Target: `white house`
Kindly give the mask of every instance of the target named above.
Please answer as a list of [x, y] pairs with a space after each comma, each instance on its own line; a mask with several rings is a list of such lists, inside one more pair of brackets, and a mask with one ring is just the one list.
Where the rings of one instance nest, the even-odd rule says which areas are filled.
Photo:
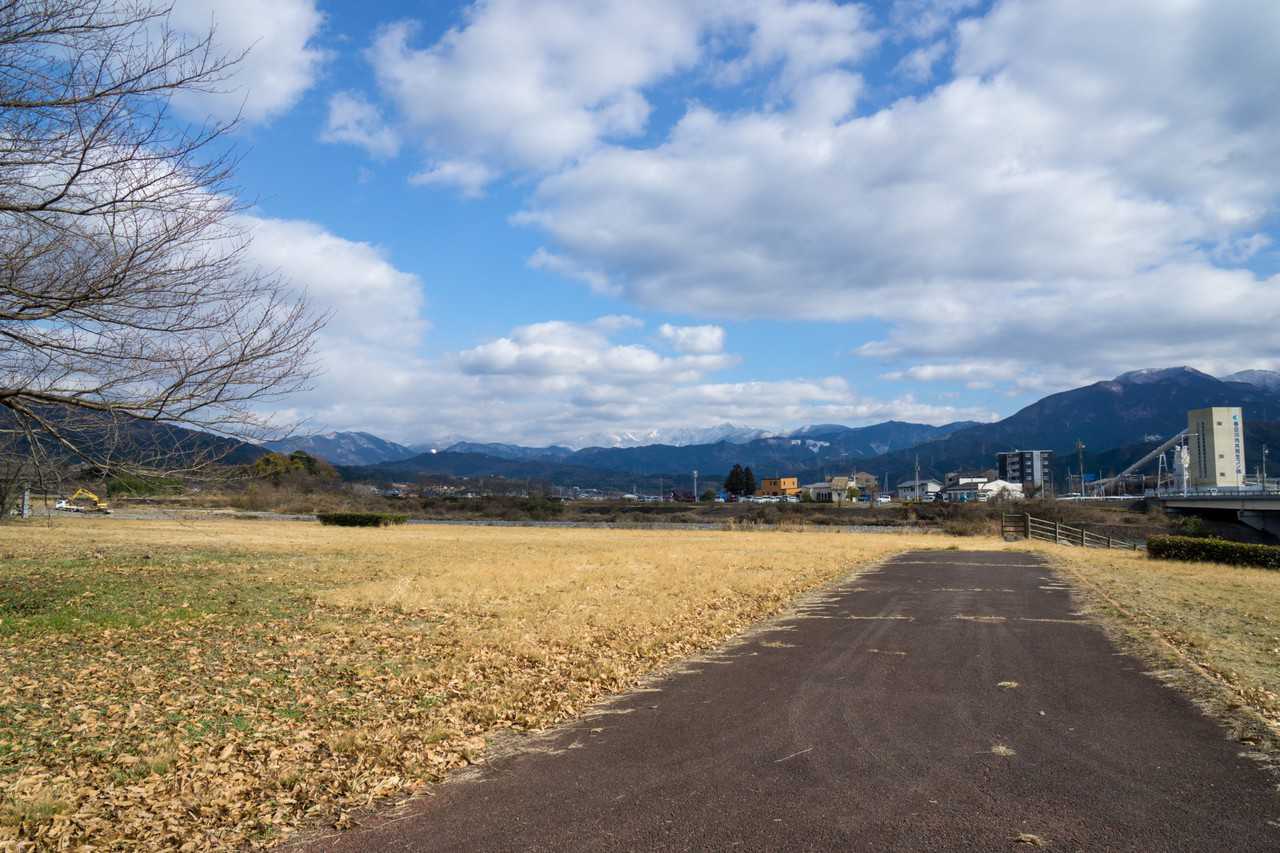
[[899, 483], [896, 490], [898, 499], [902, 501], [925, 501], [932, 500], [934, 495], [942, 490], [942, 484], [933, 478], [923, 480], [911, 480]]
[[950, 502], [985, 502], [991, 500], [1021, 500], [1024, 496], [1021, 484], [998, 479], [985, 482], [957, 482], [943, 489], [943, 500]]

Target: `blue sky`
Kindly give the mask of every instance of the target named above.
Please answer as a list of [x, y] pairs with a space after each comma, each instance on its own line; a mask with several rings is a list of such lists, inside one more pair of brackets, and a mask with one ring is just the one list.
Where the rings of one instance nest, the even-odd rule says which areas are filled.
[[609, 434], [733, 422], [774, 429], [814, 422], [868, 423], [891, 418], [932, 422], [1002, 416], [1047, 393], [1136, 368], [1187, 363], [1215, 373], [1278, 365], [1280, 317], [1276, 203], [1280, 182], [1280, 6], [1268, 0], [1092, 2], [1085, 0], [897, 0], [860, 4], [818, 0], [656, 0], [652, 3], [564, 0], [352, 4], [309, 0], [178, 0], [177, 23], [194, 31], [212, 19], [227, 50], [252, 49], [226, 93], [179, 104], [191, 119], [244, 107], [238, 183], [253, 206], [244, 217], [254, 263], [278, 271], [333, 317], [320, 343], [315, 388], [287, 402], [281, 414], [321, 428], [363, 429], [409, 443], [451, 436], [539, 443], [596, 441]]

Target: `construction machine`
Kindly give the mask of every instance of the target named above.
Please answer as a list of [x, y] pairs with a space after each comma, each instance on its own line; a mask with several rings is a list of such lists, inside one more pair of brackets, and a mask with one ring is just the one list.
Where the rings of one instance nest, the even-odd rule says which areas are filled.
[[[65, 508], [83, 512], [96, 512], [110, 514], [109, 503], [102, 500], [95, 494], [84, 488], [79, 488], [65, 502], [58, 502]], [[76, 503], [81, 500], [89, 501], [91, 506], [86, 507]]]

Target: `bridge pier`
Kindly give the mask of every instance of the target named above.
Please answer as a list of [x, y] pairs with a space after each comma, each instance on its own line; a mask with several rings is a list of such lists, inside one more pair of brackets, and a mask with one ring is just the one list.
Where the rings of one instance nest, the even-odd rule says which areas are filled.
[[1280, 514], [1249, 510], [1239, 510], [1239, 518], [1241, 522], [1259, 531], [1267, 533], [1280, 540]]

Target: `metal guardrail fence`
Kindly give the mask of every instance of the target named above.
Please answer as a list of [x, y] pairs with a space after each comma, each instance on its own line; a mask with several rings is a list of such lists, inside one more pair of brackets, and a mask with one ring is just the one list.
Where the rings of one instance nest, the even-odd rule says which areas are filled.
[[1002, 536], [1006, 539], [1034, 539], [1058, 544], [1089, 548], [1132, 550], [1141, 550], [1142, 546], [1125, 540], [1093, 533], [1081, 527], [1074, 527], [1033, 517], [1028, 514], [1002, 514]]
[[1236, 488], [1232, 487], [1192, 487], [1187, 489], [1167, 488], [1157, 490], [1151, 489], [1146, 489], [1143, 496], [1164, 499], [1194, 498], [1207, 497], [1229, 499], [1263, 499], [1280, 497], [1280, 487], [1273, 484], [1265, 488], [1256, 486]]

